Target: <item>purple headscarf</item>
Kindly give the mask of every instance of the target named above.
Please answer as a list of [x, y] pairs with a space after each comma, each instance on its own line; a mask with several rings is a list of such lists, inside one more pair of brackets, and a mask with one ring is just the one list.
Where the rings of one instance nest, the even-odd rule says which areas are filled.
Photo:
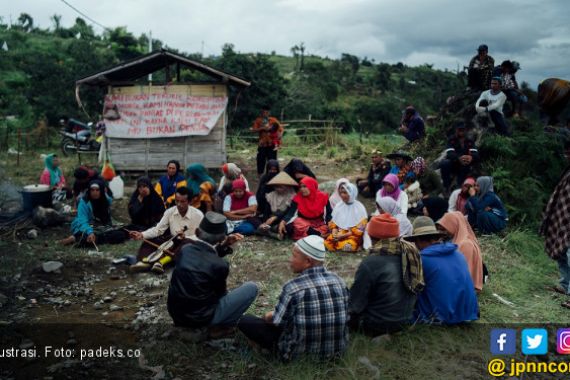
[[381, 192], [381, 196], [384, 197], [390, 197], [397, 201], [401, 192], [401, 190], [399, 186], [399, 181], [398, 177], [394, 174], [389, 174], [384, 177], [383, 182], [386, 182], [392, 185], [394, 189], [394, 191], [390, 193], [387, 192], [385, 187], [384, 187], [380, 190]]

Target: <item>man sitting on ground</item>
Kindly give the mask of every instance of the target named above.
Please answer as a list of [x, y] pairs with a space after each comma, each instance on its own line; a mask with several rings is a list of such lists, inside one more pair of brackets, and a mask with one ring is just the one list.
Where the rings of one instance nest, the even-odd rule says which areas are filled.
[[[253, 282], [247, 282], [228, 293], [226, 282], [229, 272], [229, 265], [222, 257], [233, 252], [228, 245], [243, 238], [239, 235], [231, 235], [227, 237], [226, 217], [218, 213], [207, 212], [196, 231], [196, 235], [199, 240], [183, 247], [176, 261], [176, 265], [172, 274], [167, 301], [168, 311], [176, 326], [198, 328], [210, 326], [210, 335], [221, 334], [234, 328], [240, 318], [256, 298], [258, 291], [257, 285]], [[222, 252], [215, 247], [219, 245], [227, 247]]]
[[455, 324], [479, 319], [479, 308], [475, 288], [470, 275], [465, 257], [457, 249], [457, 245], [450, 243], [441, 243], [442, 233], [438, 231], [433, 220], [428, 217], [420, 216], [413, 221], [413, 234], [405, 239], [414, 242], [420, 251], [422, 262], [425, 284], [425, 289], [419, 294], [415, 316], [418, 321], [423, 323], [446, 324]]
[[365, 179], [358, 179], [357, 183], [360, 194], [366, 197], [375, 197], [376, 193], [382, 188], [382, 182], [384, 177], [389, 173], [391, 166], [390, 161], [384, 159], [381, 152], [377, 150], [373, 150], [371, 154], [372, 161], [367, 178]]
[[320, 236], [310, 235], [296, 242], [289, 262], [293, 272], [301, 275], [284, 285], [279, 301], [274, 311], [269, 312], [262, 318], [246, 315], [238, 322], [238, 327], [248, 338], [262, 347], [271, 350], [277, 349], [282, 359], [290, 360], [305, 354], [313, 355], [321, 359], [333, 358], [343, 353], [348, 345], [347, 311], [348, 307], [348, 291], [344, 282], [340, 277], [324, 268], [325, 252], [324, 241]]
[[361, 329], [366, 335], [375, 336], [400, 331], [412, 318], [417, 295], [423, 288], [423, 274], [420, 255], [418, 249], [412, 244], [400, 239], [399, 221], [387, 213], [372, 218], [367, 227], [367, 231], [372, 240], [372, 246], [369, 251], [370, 255], [362, 261], [356, 273], [349, 300], [350, 326], [356, 329]]
[[488, 55], [488, 46], [482, 43], [477, 50], [478, 54], [471, 59], [468, 70], [468, 84], [471, 89], [475, 91], [484, 91], [489, 88], [494, 66], [494, 59]]
[[401, 125], [398, 130], [409, 142], [413, 142], [422, 139], [425, 135], [425, 128], [424, 121], [416, 110], [413, 106], [408, 106], [405, 110], [401, 121]]
[[481, 116], [488, 116], [493, 121], [497, 133], [505, 136], [509, 135], [508, 127], [504, 118], [503, 111], [503, 106], [507, 98], [505, 94], [501, 90], [501, 79], [495, 76], [491, 81], [491, 89], [486, 91], [482, 92], [475, 106], [477, 113]]
[[456, 133], [448, 141], [446, 152], [446, 158], [441, 161], [439, 165], [441, 171], [441, 175], [445, 191], [449, 193], [454, 176], [456, 179], [457, 187], [463, 184], [463, 183], [468, 176], [473, 175], [474, 168], [479, 162], [480, 158], [478, 150], [473, 140], [469, 139], [466, 134], [466, 128], [465, 123], [461, 122], [456, 124], [455, 129]]
[[172, 237], [178, 235], [173, 241], [173, 245], [168, 250], [173, 254], [177, 254], [183, 245], [192, 242], [195, 237], [195, 232], [203, 217], [203, 213], [199, 210], [189, 205], [190, 192], [187, 187], [180, 187], [176, 189], [175, 198], [176, 207], [172, 207], [166, 210], [160, 222], [156, 226], [142, 232], [136, 231], [130, 231], [130, 237], [135, 240], [152, 239], [151, 244], [144, 242], [141, 246], [138, 253], [138, 262], [130, 267], [130, 271], [134, 272], [138, 272], [150, 270], [158, 274], [164, 273], [164, 266], [172, 262], [172, 258], [169, 254], [165, 253], [160, 260], [151, 265], [147, 260], [147, 256], [156, 251], [158, 246], [168, 240]]

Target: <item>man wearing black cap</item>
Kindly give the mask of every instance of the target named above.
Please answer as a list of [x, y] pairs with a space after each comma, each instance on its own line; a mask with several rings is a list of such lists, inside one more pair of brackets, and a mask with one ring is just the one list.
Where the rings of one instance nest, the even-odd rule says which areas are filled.
[[468, 85], [471, 90], [478, 91], [483, 91], [489, 89], [494, 67], [494, 59], [488, 55], [488, 45], [482, 44], [477, 49], [478, 53], [470, 60], [468, 71]]
[[413, 106], [408, 106], [405, 110], [402, 117], [401, 125], [398, 130], [409, 142], [413, 142], [422, 139], [425, 135], [425, 128], [424, 121], [416, 110]]
[[243, 238], [239, 233], [226, 236], [227, 229], [225, 216], [214, 212], [207, 212], [196, 231], [196, 235], [199, 240], [182, 248], [172, 275], [167, 302], [168, 311], [176, 326], [197, 328], [210, 327], [211, 334], [227, 328], [233, 328], [242, 315], [254, 301], [258, 292], [257, 285], [253, 282], [247, 282], [228, 293], [226, 282], [229, 272], [229, 264], [221, 257], [232, 253], [231, 244]]
[[455, 124], [455, 134], [448, 141], [446, 152], [446, 158], [440, 162], [441, 175], [444, 186], [446, 192], [449, 193], [453, 178], [456, 177], [456, 182], [458, 187], [462, 185], [466, 178], [473, 172], [474, 168], [479, 162], [480, 158], [478, 150], [473, 140], [469, 139], [466, 135], [466, 125], [462, 122]]

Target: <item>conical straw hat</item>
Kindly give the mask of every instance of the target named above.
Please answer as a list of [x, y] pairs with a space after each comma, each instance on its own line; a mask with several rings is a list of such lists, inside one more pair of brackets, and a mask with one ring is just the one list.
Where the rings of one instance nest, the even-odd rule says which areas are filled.
[[298, 186], [298, 183], [290, 176], [285, 172], [281, 171], [273, 178], [266, 184], [270, 186], [275, 185], [294, 186]]

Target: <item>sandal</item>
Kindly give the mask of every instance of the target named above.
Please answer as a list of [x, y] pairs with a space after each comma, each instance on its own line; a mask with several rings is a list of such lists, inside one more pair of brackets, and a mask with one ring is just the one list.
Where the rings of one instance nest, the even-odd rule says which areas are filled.
[[547, 289], [548, 290], [564, 295], [570, 295], [559, 285], [555, 286], [548, 286]]

